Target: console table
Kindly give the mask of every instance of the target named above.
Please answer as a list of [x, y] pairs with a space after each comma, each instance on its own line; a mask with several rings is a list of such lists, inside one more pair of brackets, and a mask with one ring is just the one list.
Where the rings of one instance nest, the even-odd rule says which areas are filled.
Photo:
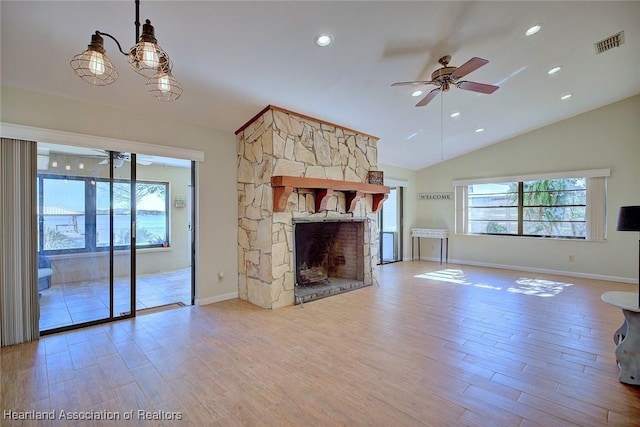
[[448, 241], [448, 237], [449, 229], [435, 229], [415, 228], [411, 228], [411, 242], [412, 246], [411, 251], [411, 258], [413, 262], [414, 256], [414, 238], [418, 237], [418, 257], [420, 260], [420, 238], [431, 238], [440, 239], [440, 264], [442, 264], [443, 256], [443, 243], [446, 239], [446, 261], [448, 264], [448, 249], [449, 245]]
[[628, 384], [640, 385], [640, 308], [638, 305], [638, 294], [634, 292], [613, 291], [602, 294], [601, 299], [606, 303], [622, 309], [625, 320], [623, 324], [614, 334], [614, 341], [617, 345], [615, 353], [620, 372], [618, 378], [620, 382]]

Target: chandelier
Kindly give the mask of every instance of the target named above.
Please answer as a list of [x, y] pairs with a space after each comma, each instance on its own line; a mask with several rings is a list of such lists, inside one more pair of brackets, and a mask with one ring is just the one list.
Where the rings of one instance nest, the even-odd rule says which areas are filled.
[[123, 51], [119, 42], [115, 37], [105, 32], [97, 31], [91, 37], [91, 42], [85, 51], [77, 55], [71, 60], [70, 65], [78, 76], [87, 83], [98, 86], [104, 86], [114, 83], [118, 77], [118, 73], [105, 53], [103, 35], [113, 40], [122, 54], [126, 56], [133, 70], [148, 79], [146, 86], [149, 92], [157, 99], [163, 101], [176, 101], [182, 93], [182, 89], [179, 83], [172, 74], [172, 63], [168, 55], [158, 44], [153, 27], [148, 19], [142, 27], [142, 32], [140, 36], [139, 7], [140, 0], [135, 0], [136, 15], [135, 26], [135, 38], [136, 44], [127, 52]]

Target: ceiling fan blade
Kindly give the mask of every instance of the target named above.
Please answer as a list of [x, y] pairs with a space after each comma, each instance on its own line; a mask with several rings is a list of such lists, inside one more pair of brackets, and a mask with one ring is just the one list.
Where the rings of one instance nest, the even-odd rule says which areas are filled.
[[476, 57], [473, 57], [468, 61], [461, 66], [456, 69], [451, 75], [454, 78], [460, 78], [470, 73], [483, 66], [489, 62], [488, 60]]
[[431, 91], [421, 100], [416, 104], [416, 107], [419, 107], [427, 105], [431, 100], [441, 92], [441, 88], [436, 88]]
[[136, 163], [140, 165], [147, 166], [153, 164], [153, 157], [148, 155], [141, 154], [137, 154], [136, 157]]
[[487, 94], [491, 94], [495, 92], [500, 87], [498, 86], [474, 82], [464, 81], [456, 84], [457, 87], [461, 89], [477, 92]]
[[397, 82], [392, 84], [391, 86], [402, 86], [413, 85], [411, 86], [421, 85], [434, 84], [434, 82], [432, 81], [411, 81], [409, 82]]

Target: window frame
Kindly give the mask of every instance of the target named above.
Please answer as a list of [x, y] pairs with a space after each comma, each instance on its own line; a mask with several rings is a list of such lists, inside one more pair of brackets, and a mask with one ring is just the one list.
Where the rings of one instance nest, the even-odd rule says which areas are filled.
[[[101, 178], [88, 176], [66, 175], [39, 173], [37, 177], [38, 185], [38, 241], [38, 252], [45, 255], [56, 255], [101, 252], [109, 251], [109, 245], [103, 246], [98, 246], [96, 230], [97, 222], [97, 182], [103, 182], [110, 183], [109, 178]], [[69, 180], [84, 182], [85, 196], [85, 244], [84, 248], [50, 249], [44, 249], [44, 179]], [[135, 250], [165, 247], [165, 243], [169, 244], [171, 234], [170, 223], [170, 183], [163, 181], [135, 180], [136, 185], [140, 184], [161, 185], [165, 186], [165, 241], [153, 244], [137, 245]], [[131, 245], [113, 245], [114, 251], [130, 250]], [[131, 183], [131, 180], [123, 179], [114, 179], [112, 183]], [[94, 181], [95, 185], [90, 182]]]
[[[606, 178], [611, 175], [609, 169], [592, 170], [503, 177], [457, 180], [453, 181], [455, 192], [455, 233], [460, 235], [479, 236], [493, 236], [516, 237], [587, 241], [606, 241]], [[585, 236], [557, 236], [542, 234], [525, 234], [523, 229], [524, 215], [523, 209], [527, 207], [523, 199], [524, 183], [532, 181], [547, 181], [574, 178], [585, 178], [585, 201], [584, 205], [585, 213], [584, 221], [579, 221], [585, 223]], [[470, 219], [469, 186], [481, 184], [504, 184], [507, 183], [518, 183], [517, 219], [518, 233], [486, 233], [471, 232], [469, 227]]]

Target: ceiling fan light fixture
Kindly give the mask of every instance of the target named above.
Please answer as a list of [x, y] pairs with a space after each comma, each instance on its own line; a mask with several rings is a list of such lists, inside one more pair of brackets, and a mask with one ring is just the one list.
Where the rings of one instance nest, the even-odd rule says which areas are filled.
[[321, 47], [325, 47], [331, 44], [333, 40], [332, 36], [328, 34], [319, 34], [315, 39], [316, 46], [317, 45]]
[[[408, 81], [391, 83], [391, 86], [435, 85], [437, 88], [432, 90], [416, 104], [416, 107], [421, 107], [426, 105], [434, 99], [437, 95], [448, 91], [452, 86], [464, 90], [487, 94], [491, 94], [500, 88], [498, 86], [470, 81], [459, 80], [465, 76], [488, 63], [488, 60], [476, 57], [472, 58], [459, 67], [449, 65], [451, 58], [448, 54], [438, 60], [442, 67], [434, 71], [431, 75], [431, 80]], [[413, 92], [415, 97], [417, 92]]]
[[546, 72], [550, 75], [551, 75], [555, 74], [561, 70], [561, 67], [559, 66], [557, 66], [552, 68]]
[[537, 24], [529, 28], [525, 31], [525, 35], [527, 36], [531, 36], [537, 33], [541, 30], [542, 26], [539, 24]]
[[104, 41], [99, 32], [97, 31], [91, 38], [91, 42], [88, 46], [87, 50], [75, 56], [70, 62], [70, 64], [75, 73], [84, 81], [95, 86], [105, 86], [114, 83], [119, 76], [113, 65], [107, 56], [104, 47]]

